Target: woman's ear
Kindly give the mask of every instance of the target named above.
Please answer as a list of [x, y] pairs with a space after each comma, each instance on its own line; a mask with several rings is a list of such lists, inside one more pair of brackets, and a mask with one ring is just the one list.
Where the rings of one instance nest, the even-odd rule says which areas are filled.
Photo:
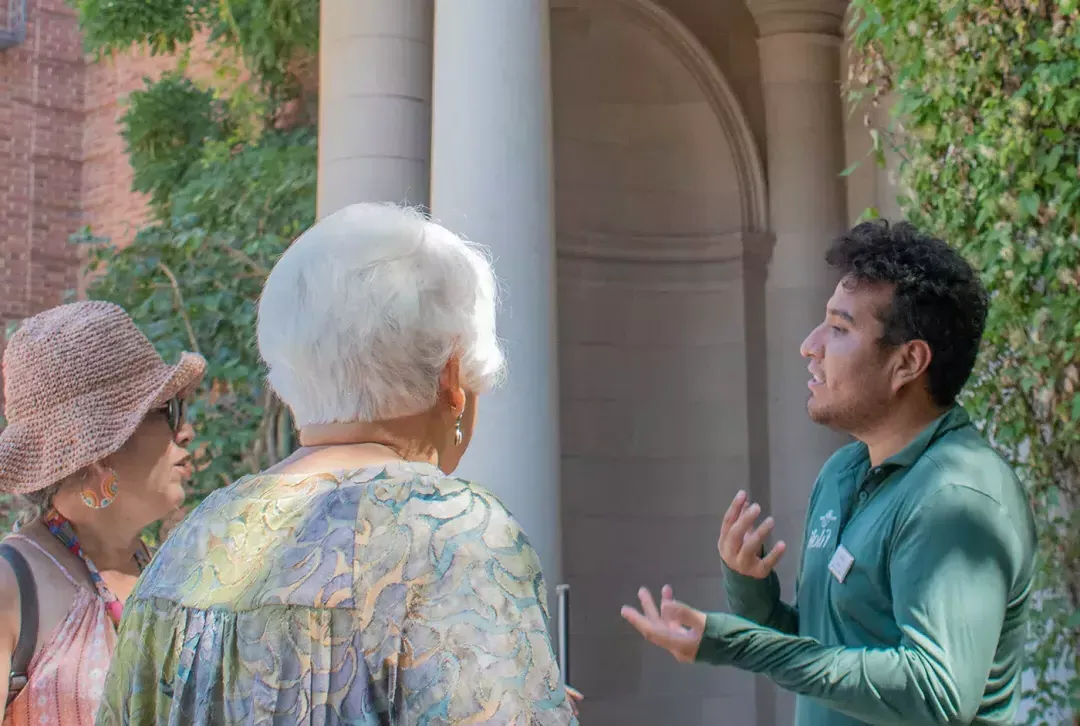
[[456, 353], [448, 360], [439, 377], [440, 399], [447, 403], [455, 415], [460, 415], [464, 408], [466, 396], [460, 380], [460, 358]]

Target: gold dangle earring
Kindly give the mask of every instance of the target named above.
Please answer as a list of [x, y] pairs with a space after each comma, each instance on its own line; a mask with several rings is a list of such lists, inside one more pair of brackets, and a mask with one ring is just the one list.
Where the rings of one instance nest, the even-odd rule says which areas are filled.
[[455, 446], [460, 446], [463, 441], [463, 434], [461, 426], [462, 420], [462, 416], [460, 413], [456, 421], [455, 427], [454, 438]]
[[84, 486], [81, 492], [81, 497], [85, 505], [89, 508], [99, 510], [108, 507], [116, 497], [118, 490], [118, 480], [115, 471], [111, 468], [107, 468], [105, 477], [97, 487]]

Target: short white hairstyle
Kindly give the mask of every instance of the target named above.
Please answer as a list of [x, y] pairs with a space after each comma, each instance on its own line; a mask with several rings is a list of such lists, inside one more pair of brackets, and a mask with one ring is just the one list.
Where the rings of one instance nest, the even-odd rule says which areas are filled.
[[359, 203], [347, 207], [315, 223], [286, 250], [267, 278], [259, 301], [257, 333], [260, 354], [268, 368], [268, 382], [293, 413], [298, 425], [385, 420], [422, 412], [436, 404], [439, 376], [452, 356], [459, 355], [461, 385], [478, 394], [493, 388], [504, 371], [505, 358], [496, 334], [496, 282], [486, 251], [437, 224], [415, 208], [379, 203]]

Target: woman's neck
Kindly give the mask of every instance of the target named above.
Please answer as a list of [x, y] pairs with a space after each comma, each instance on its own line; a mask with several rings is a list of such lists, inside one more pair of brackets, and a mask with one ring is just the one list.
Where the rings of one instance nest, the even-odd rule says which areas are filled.
[[92, 510], [82, 506], [82, 511], [73, 508], [70, 516], [65, 514], [75, 530], [81, 547], [84, 553], [99, 570], [124, 570], [128, 568], [142, 544], [140, 538], [142, 527], [137, 528], [123, 517], [117, 516], [119, 512], [110, 512], [108, 508], [101, 510]]
[[439, 459], [437, 447], [430, 441], [428, 416], [419, 415], [386, 421], [367, 423], [323, 424], [304, 427], [300, 433], [301, 448], [292, 459], [291, 468], [306, 458], [311, 464], [317, 459], [321, 465], [330, 461], [339, 462], [334, 468], [347, 468], [367, 466], [399, 460], [437, 464]]
[[265, 473], [288, 475], [313, 475], [327, 472], [355, 470], [386, 466], [392, 463], [405, 461], [435, 463], [426, 457], [404, 455], [392, 446], [373, 443], [356, 443], [354, 444], [330, 444], [315, 446], [303, 446], [286, 459], [270, 469]]

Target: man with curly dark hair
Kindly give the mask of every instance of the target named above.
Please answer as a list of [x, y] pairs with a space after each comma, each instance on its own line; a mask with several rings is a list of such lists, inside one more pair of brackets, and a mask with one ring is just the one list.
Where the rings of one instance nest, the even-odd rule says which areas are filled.
[[774, 567], [786, 548], [780, 541], [766, 554], [764, 543], [774, 524], [771, 517], [757, 525], [760, 507], [740, 491], [723, 520], [719, 545], [731, 613], [703, 613], [676, 601], [666, 585], [659, 610], [647, 588], [639, 591], [643, 613], [627, 606], [622, 614], [648, 639], [684, 661], [697, 660], [761, 673], [795, 694], [797, 726], [853, 726], [859, 724], [1008, 724], [1017, 712], [1036, 544], [1033, 515], [1021, 483], [974, 427], [956, 399], [973, 370], [987, 315], [988, 297], [975, 272], [953, 248], [905, 223], [871, 222], [856, 227], [833, 244], [825, 259], [842, 274], [822, 322], [805, 340], [800, 351], [810, 362], [808, 413], [814, 421], [850, 434], [856, 441], [838, 450], [821, 470], [810, 498], [794, 605], [783, 603]]

